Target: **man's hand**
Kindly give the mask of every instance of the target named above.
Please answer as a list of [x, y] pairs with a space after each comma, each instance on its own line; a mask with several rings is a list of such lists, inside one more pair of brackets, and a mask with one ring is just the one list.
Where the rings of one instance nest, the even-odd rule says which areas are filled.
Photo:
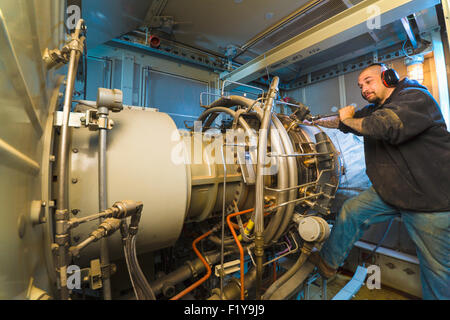
[[305, 120], [304, 119], [303, 124], [311, 125], [315, 125], [322, 126], [328, 128], [337, 129], [339, 126], [339, 117], [337, 116], [330, 116], [332, 117], [323, 118], [316, 120], [312, 122]]
[[341, 121], [343, 122], [347, 119], [351, 119], [353, 118], [355, 114], [355, 110], [354, 106], [347, 106], [345, 107], [340, 109], [339, 112], [339, 116]]

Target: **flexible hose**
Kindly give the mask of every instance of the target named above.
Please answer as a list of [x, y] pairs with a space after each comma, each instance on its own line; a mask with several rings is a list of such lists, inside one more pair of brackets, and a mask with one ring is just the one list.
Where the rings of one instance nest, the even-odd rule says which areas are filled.
[[138, 262], [136, 252], [136, 236], [132, 235], [127, 238], [124, 248], [125, 258], [129, 273], [130, 278], [137, 300], [156, 300], [156, 298], [153, 291], [141, 269]]
[[288, 280], [300, 269], [307, 260], [308, 257], [311, 251], [309, 249], [305, 250], [302, 247], [302, 252], [299, 258], [291, 269], [290, 269], [281, 277], [271, 285], [263, 296], [263, 300], [269, 300], [276, 290], [277, 290]]
[[136, 274], [138, 278], [138, 283], [142, 286], [146, 299], [152, 300], [156, 300], [154, 293], [140, 267], [137, 259], [136, 248], [136, 236], [133, 236], [131, 239], [132, 256], [132, 260], [135, 266], [134, 267], [136, 271]]
[[171, 300], [177, 300], [179, 299], [191, 291], [196, 288], [210, 277], [211, 273], [211, 269], [208, 263], [207, 262], [198, 250], [196, 246], [197, 243], [203, 239], [209, 236], [213, 231], [214, 230], [210, 230], [194, 240], [192, 244], [193, 249], [196, 254], [202, 262], [204, 265], [207, 271], [206, 275], [178, 294], [170, 299]]

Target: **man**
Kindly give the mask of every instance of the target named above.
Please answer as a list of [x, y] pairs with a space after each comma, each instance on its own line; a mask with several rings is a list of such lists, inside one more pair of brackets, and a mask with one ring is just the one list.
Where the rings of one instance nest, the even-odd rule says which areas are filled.
[[382, 78], [388, 69], [383, 64], [374, 64], [363, 70], [358, 78], [358, 82], [362, 95], [370, 104], [357, 112], [350, 106], [341, 109], [338, 116], [324, 119], [315, 123], [330, 128], [337, 128], [346, 133], [350, 132], [364, 137], [366, 172], [373, 185], [358, 196], [345, 202], [341, 209], [329, 238], [319, 253], [314, 253], [310, 258], [325, 278], [333, 276], [338, 268], [345, 260], [354, 244], [372, 224], [388, 221], [399, 215], [416, 247], [421, 273], [423, 299], [450, 299], [450, 136], [437, 103], [426, 88], [417, 82], [406, 78], [391, 88]]

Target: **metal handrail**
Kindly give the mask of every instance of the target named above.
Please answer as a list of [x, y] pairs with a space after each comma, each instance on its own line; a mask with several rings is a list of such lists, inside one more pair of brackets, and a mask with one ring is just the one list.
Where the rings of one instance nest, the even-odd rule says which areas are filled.
[[264, 90], [260, 88], [237, 82], [229, 80], [225, 80], [224, 82], [223, 80], [221, 95], [224, 96], [224, 90], [226, 81], [227, 82], [240, 85], [241, 86], [243, 86], [255, 89], [259, 91], [262, 91], [263, 96], [264, 94]]

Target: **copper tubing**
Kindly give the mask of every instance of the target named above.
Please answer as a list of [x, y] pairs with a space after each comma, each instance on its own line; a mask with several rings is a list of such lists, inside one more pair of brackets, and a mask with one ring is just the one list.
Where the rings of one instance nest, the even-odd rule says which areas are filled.
[[194, 240], [192, 244], [193, 249], [196, 254], [202, 262], [204, 265], [207, 271], [206, 275], [178, 294], [170, 299], [171, 300], [177, 300], [196, 288], [210, 277], [211, 273], [211, 269], [208, 263], [207, 262], [198, 250], [196, 246], [197, 243], [203, 239], [209, 236], [213, 231], [214, 230], [210, 230]]
[[[244, 255], [243, 248], [239, 240], [233, 227], [234, 227], [233, 224], [230, 219], [233, 217], [251, 212], [255, 209], [253, 208], [234, 213], [231, 214], [227, 216], [227, 223], [232, 234], [239, 249], [240, 255], [240, 272], [241, 294], [241, 300], [244, 300]], [[263, 215], [271, 214], [268, 212]]]
[[[194, 251], [198, 257], [202, 262], [207, 270], [207, 274], [196, 282], [169, 300], [177, 300], [196, 288], [210, 277], [211, 273], [211, 268], [207, 262], [201, 254], [196, 247], [196, 244], [203, 239], [211, 235], [214, 230], [210, 230], [194, 240], [192, 245]], [[241, 300], [244, 300], [244, 257], [243, 248], [240, 242], [237, 237], [236, 233], [234, 230], [232, 222], [229, 220], [233, 217], [251, 212], [255, 209], [253, 208], [234, 213], [227, 216], [227, 223], [232, 233], [240, 252], [240, 257], [241, 289]], [[270, 212], [266, 212], [264, 215], [270, 214]]]
[[234, 213], [227, 216], [227, 223], [239, 249], [240, 255], [240, 278], [241, 288], [240, 286], [241, 291], [241, 295], [240, 299], [242, 300], [246, 299], [244, 297], [244, 254], [242, 246], [239, 240], [233, 227], [230, 219], [235, 216], [241, 215], [249, 212], [253, 211], [253, 209], [249, 209], [244, 211]]

